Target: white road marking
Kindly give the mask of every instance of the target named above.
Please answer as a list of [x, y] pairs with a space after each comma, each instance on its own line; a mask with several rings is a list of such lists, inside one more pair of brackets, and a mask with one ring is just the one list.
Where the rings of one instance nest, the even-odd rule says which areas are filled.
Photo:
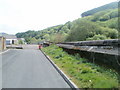
[[5, 51], [0, 53], [1, 54], [8, 52], [10, 49], [9, 49]]

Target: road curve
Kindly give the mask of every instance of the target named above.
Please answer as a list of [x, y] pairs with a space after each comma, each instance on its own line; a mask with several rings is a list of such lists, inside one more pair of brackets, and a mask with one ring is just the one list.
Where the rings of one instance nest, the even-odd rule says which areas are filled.
[[25, 49], [21, 50], [10, 50], [2, 55], [2, 88], [70, 88], [70, 87], [64, 80], [61, 76], [52, 65], [43, 54], [41, 51], [32, 49]]

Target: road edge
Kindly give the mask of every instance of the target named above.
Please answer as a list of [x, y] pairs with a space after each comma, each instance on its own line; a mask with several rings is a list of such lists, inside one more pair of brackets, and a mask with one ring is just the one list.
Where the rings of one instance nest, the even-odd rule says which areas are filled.
[[67, 76], [56, 64], [52, 61], [48, 55], [46, 55], [44, 51], [40, 50], [45, 56], [53, 66], [62, 77], [72, 89], [73, 90], [79, 90], [79, 89]]
[[11, 49], [6, 49], [5, 51], [1, 52], [0, 53], [1, 54], [3, 54], [9, 51]]

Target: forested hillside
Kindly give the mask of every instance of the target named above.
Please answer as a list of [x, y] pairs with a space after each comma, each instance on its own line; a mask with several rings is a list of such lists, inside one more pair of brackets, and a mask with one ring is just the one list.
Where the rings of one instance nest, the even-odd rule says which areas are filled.
[[84, 17], [76, 19], [72, 22], [68, 22], [62, 25], [59, 25], [47, 28], [43, 30], [35, 31], [30, 30], [26, 32], [20, 33], [16, 33], [17, 37], [21, 38], [25, 38], [28, 43], [38, 43], [45, 40], [46, 41], [57, 42], [74, 41], [92, 40], [97, 40], [110, 39], [114, 39], [118, 38], [118, 13], [117, 2], [113, 2], [113, 3], [108, 4], [92, 10], [86, 12], [81, 15]]
[[107, 4], [103, 6], [90, 10], [83, 13], [82, 14], [81, 16], [83, 17], [87, 16], [92, 15], [98, 12], [109, 9], [114, 9], [118, 8], [118, 2], [113, 2], [108, 4]]
[[36, 31], [30, 30], [26, 32], [21, 33], [17, 33], [16, 35], [18, 38], [22, 38], [20, 37], [27, 39], [25, 40], [29, 43], [40, 43], [38, 42], [42, 41], [46, 40], [44, 41], [58, 42], [58, 41], [61, 42], [65, 41], [65, 39], [70, 31], [72, 24], [71, 22], [67, 22], [67, 23], [63, 25], [59, 25], [47, 28], [43, 30]]

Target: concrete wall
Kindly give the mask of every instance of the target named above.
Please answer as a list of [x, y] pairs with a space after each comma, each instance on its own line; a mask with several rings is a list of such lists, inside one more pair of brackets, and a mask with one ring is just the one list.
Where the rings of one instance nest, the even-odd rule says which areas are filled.
[[2, 51], [6, 49], [6, 42], [4, 37], [0, 37], [0, 51]]

